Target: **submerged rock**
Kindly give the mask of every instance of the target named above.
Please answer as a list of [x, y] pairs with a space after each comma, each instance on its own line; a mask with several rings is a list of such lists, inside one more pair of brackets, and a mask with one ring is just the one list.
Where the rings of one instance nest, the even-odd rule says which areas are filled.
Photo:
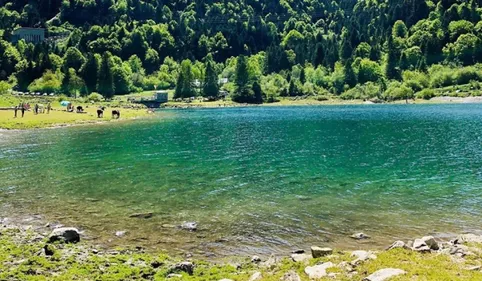
[[49, 242], [54, 242], [58, 241], [68, 243], [76, 243], [80, 241], [80, 236], [79, 231], [75, 228], [70, 227], [66, 227], [64, 228], [60, 228], [54, 229], [50, 235], [49, 236]]
[[323, 248], [315, 246], [314, 246], [310, 248], [312, 249], [311, 250], [313, 258], [317, 258], [322, 257], [329, 255], [331, 255], [333, 252], [334, 251], [330, 248], [326, 248], [328, 247]]
[[181, 229], [187, 230], [190, 231], [196, 231], [197, 229], [198, 224], [195, 222], [183, 222], [181, 225]]
[[281, 279], [281, 281], [301, 281], [301, 279], [299, 275], [294, 271], [288, 271]]
[[374, 273], [363, 279], [363, 281], [384, 281], [396, 276], [406, 274], [405, 270], [390, 268], [385, 268], [387, 269], [382, 269], [377, 271]]
[[327, 262], [319, 265], [311, 266], [306, 267], [304, 271], [308, 275], [310, 279], [319, 279], [327, 276], [327, 274], [326, 270], [329, 268], [334, 267], [334, 264], [331, 262]]
[[367, 235], [361, 232], [360, 233], [356, 233], [350, 236], [352, 239], [359, 240], [370, 239], [370, 236]]
[[130, 215], [129, 217], [132, 218], [136, 218], [147, 219], [152, 217], [153, 215], [152, 211], [147, 213], [135, 213]]

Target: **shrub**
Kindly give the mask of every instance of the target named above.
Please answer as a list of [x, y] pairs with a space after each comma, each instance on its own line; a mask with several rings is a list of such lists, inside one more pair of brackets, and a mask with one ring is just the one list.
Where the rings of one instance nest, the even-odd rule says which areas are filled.
[[384, 94], [384, 97], [389, 100], [397, 100], [404, 99], [413, 98], [413, 90], [404, 84], [401, 83], [397, 81], [391, 83], [390, 84]]
[[91, 93], [91, 94], [87, 96], [87, 100], [90, 102], [101, 102], [103, 100], [103, 96], [97, 93]]
[[416, 94], [416, 98], [419, 99], [423, 99], [428, 100], [434, 97], [435, 95], [435, 91], [432, 89], [424, 89], [422, 90]]

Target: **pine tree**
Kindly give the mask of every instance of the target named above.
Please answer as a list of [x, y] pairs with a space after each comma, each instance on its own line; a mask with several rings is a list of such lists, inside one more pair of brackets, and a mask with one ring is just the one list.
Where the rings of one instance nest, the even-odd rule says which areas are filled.
[[399, 66], [399, 59], [398, 52], [394, 43], [392, 35], [389, 35], [387, 44], [388, 52], [386, 68], [386, 77], [389, 79], [400, 79]]
[[317, 43], [316, 45], [314, 54], [313, 59], [313, 65], [316, 67], [322, 64], [323, 63], [325, 54], [324, 53], [323, 44], [321, 43]]
[[250, 87], [249, 74], [248, 66], [246, 57], [244, 55], [240, 55], [237, 59], [235, 77], [235, 82], [234, 80], [235, 88], [235, 92], [233, 95], [233, 100], [237, 102], [244, 102], [248, 103], [253, 101], [252, 87]]
[[219, 88], [218, 79], [214, 65], [214, 63], [211, 55], [208, 55], [206, 62], [205, 73], [205, 77], [203, 91], [203, 96], [206, 97], [217, 97], [219, 93]]
[[98, 79], [97, 89], [99, 93], [103, 95], [106, 98], [110, 98], [114, 96], [115, 90], [113, 79], [112, 67], [111, 56], [110, 52], [105, 52], [102, 57], [102, 60], [99, 72]]
[[306, 76], [304, 67], [302, 66], [301, 68], [300, 75], [299, 79], [302, 85], [303, 83], [303, 86], [306, 82]]
[[86, 62], [81, 69], [80, 74], [83, 79], [85, 82], [87, 89], [88, 92], [95, 92], [97, 89], [97, 80], [99, 68], [99, 62], [95, 54], [90, 54]]
[[258, 104], [264, 103], [263, 102], [263, 94], [261, 86], [259, 82], [257, 81], [256, 80], [253, 84], [252, 88], [254, 95], [254, 102]]
[[346, 84], [351, 88], [353, 88], [357, 83], [357, 77], [353, 69], [352, 63], [353, 65], [353, 61], [352, 59], [348, 59], [346, 63], [344, 69], [345, 84]]

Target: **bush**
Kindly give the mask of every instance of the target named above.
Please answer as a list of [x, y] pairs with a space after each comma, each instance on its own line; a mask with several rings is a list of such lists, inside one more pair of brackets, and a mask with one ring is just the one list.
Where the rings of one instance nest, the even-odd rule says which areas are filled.
[[435, 91], [432, 89], [424, 89], [422, 90], [416, 94], [416, 98], [419, 99], [423, 99], [428, 100], [434, 97], [435, 95]]
[[391, 83], [390, 84], [384, 94], [385, 99], [390, 100], [396, 100], [413, 98], [413, 90], [404, 84], [401, 83], [397, 81]]
[[481, 81], [482, 79], [481, 80], [482, 75], [478, 69], [472, 66], [468, 67], [466, 67], [458, 69], [454, 74], [454, 82], [459, 85], [471, 83], [469, 82], [473, 81]]
[[11, 88], [10, 84], [8, 82], [4, 81], [0, 81], [0, 95], [5, 94], [9, 93], [8, 92]]
[[87, 96], [87, 100], [90, 102], [101, 102], [103, 100], [103, 96], [97, 93], [91, 93], [91, 94]]

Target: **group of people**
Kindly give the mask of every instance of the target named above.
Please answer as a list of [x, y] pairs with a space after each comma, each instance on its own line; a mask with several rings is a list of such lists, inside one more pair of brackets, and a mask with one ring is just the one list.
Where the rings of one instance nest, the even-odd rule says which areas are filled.
[[[31, 107], [29, 103], [23, 103], [23, 102], [14, 107], [14, 117], [17, 118], [18, 112], [20, 109], [21, 113], [21, 117], [23, 118], [25, 114], [25, 110], [26, 111], [30, 110], [30, 106]], [[33, 111], [35, 115], [39, 114], [39, 111], [44, 112], [44, 108], [43, 105], [35, 104]], [[52, 103], [48, 103], [46, 108], [47, 110], [47, 114], [49, 114], [51, 109], [52, 109], [51, 104]]]

